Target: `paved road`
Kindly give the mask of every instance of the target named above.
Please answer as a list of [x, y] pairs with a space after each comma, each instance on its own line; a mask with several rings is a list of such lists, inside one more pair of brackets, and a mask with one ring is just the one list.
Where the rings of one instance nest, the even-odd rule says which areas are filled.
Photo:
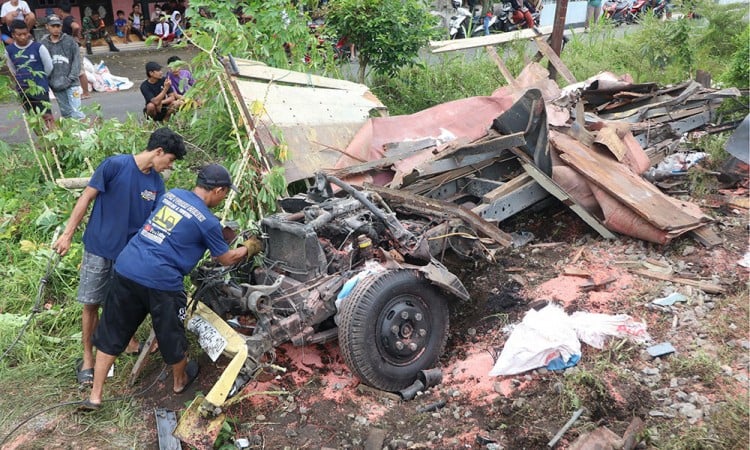
[[[100, 48], [94, 48], [94, 55], [88, 58], [96, 65], [102, 62], [106, 64], [111, 74], [127, 78], [134, 83], [133, 87], [125, 91], [107, 92], [94, 92], [90, 99], [83, 100], [83, 107], [92, 109], [97, 105], [101, 106], [102, 117], [106, 119], [116, 118], [123, 122], [127, 117], [128, 113], [135, 114], [141, 117], [144, 101], [139, 89], [140, 84], [145, 78], [145, 63], [149, 61], [156, 61], [165, 66], [168, 58], [173, 55], [177, 55], [184, 60], [189, 61], [197, 52], [193, 49], [175, 49], [169, 48], [161, 49], [147, 48], [140, 44], [133, 44], [121, 47], [120, 53], [112, 53]], [[25, 130], [21, 116], [23, 109], [19, 103], [0, 104], [0, 140], [9, 143], [27, 142], [29, 138]], [[60, 116], [56, 101], [52, 100], [54, 117]]]

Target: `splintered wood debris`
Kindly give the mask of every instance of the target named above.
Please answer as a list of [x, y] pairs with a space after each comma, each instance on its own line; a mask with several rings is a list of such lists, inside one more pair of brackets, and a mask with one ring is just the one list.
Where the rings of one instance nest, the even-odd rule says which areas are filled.
[[[248, 111], [262, 111], [250, 118], [265, 146], [275, 145], [283, 139], [289, 146], [289, 160], [283, 162], [288, 182], [304, 179], [323, 169], [355, 185], [371, 187], [398, 208], [400, 204], [418, 205], [424, 213], [448, 224], [445, 235], [455, 232], [475, 234], [475, 245], [488, 245], [487, 237], [501, 248], [512, 244], [507, 234], [495, 230], [502, 221], [554, 194], [603, 237], [614, 238], [617, 233], [661, 244], [688, 232], [705, 245], [715, 245], [717, 237], [708, 225], [713, 221], [695, 204], [668, 196], [641, 175], [675, 150], [685, 133], [716, 128], [715, 111], [724, 99], [741, 95], [737, 89], [712, 90], [690, 80], [675, 86], [660, 87], [655, 83], [633, 83], [630, 77], [605, 72], [561, 89], [540, 64], [531, 62], [517, 77], [503, 71], [510, 82], [488, 96], [459, 99], [409, 115], [373, 118], [372, 111], [383, 112], [383, 106], [363, 85], [259, 66], [255, 62], [238, 60], [240, 71], [235, 77]], [[557, 72], [565, 68], [561, 61], [556, 61]]]

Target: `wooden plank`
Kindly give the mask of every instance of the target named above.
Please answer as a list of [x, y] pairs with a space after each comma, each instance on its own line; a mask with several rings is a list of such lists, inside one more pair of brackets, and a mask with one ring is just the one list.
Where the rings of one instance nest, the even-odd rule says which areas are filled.
[[631, 171], [628, 167], [587, 148], [575, 140], [564, 134], [550, 131], [550, 140], [560, 152], [560, 158], [590, 181], [617, 199], [657, 228], [668, 231], [675, 230], [685, 230], [696, 227], [703, 223], [709, 222], [710, 218], [704, 215], [694, 216], [678, 206], [677, 201], [663, 194], [658, 188]]
[[618, 161], [622, 162], [628, 151], [627, 147], [617, 133], [614, 127], [605, 126], [596, 133], [595, 142], [600, 144], [607, 148], [615, 157]]
[[485, 49], [489, 56], [495, 63], [498, 67], [499, 70], [510, 86], [517, 88], [518, 84], [516, 80], [508, 68], [499, 56], [497, 52], [493, 46], [486, 45]]
[[293, 84], [310, 87], [318, 87], [345, 90], [355, 92], [360, 95], [369, 92], [369, 88], [365, 85], [339, 79], [324, 77], [306, 73], [270, 67], [260, 62], [246, 59], [234, 59], [239, 70], [238, 76], [264, 81], [266, 85], [270, 82]]
[[495, 189], [486, 193], [482, 198], [483, 203], [492, 203], [497, 199], [519, 188], [529, 182], [534, 181], [528, 173], [524, 173], [514, 178]]
[[690, 235], [697, 241], [707, 248], [712, 248], [723, 243], [723, 239], [716, 233], [707, 225], [701, 227], [690, 231]]
[[725, 288], [716, 284], [693, 280], [685, 278], [676, 277], [646, 270], [633, 270], [634, 274], [653, 279], [672, 282], [696, 287], [707, 293], [714, 294], [722, 294], [726, 292]]
[[527, 39], [535, 37], [540, 34], [550, 34], [552, 31], [552, 26], [537, 27], [538, 32], [532, 29], [525, 29], [509, 32], [477, 37], [468, 38], [457, 40], [430, 41], [429, 45], [431, 53], [439, 53], [481, 47], [491, 45], [496, 45], [522, 39]]
[[537, 37], [534, 41], [539, 49], [547, 58], [550, 62], [569, 84], [573, 84], [577, 82], [576, 78], [554, 51], [550, 45], [545, 41], [543, 37]]
[[156, 339], [155, 332], [152, 327], [149, 336], [144, 344], [139, 356], [134, 365], [131, 372], [128, 382], [130, 386], [134, 385], [136, 380], [143, 368], [150, 353]]
[[596, 231], [603, 237], [607, 239], [616, 239], [616, 236], [603, 225], [596, 217], [592, 215], [581, 206], [576, 203], [572, 198], [549, 177], [541, 171], [529, 161], [524, 153], [516, 150], [516, 154], [520, 156], [521, 163], [524, 170], [546, 190], [565, 204], [592, 228]]

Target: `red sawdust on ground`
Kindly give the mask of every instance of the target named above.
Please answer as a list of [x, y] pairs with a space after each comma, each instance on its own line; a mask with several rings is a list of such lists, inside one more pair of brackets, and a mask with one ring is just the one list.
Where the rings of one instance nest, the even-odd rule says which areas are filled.
[[[313, 376], [318, 376], [322, 387], [311, 404], [305, 405], [312, 408], [321, 401], [331, 401], [337, 404], [342, 404], [349, 402], [361, 405], [362, 415], [372, 422], [379, 420], [385, 413], [387, 409], [384, 405], [373, 404], [371, 400], [358, 394], [355, 389], [358, 382], [344, 363], [337, 345], [330, 343], [323, 346], [310, 346], [296, 347], [289, 343], [285, 343], [278, 350], [279, 358], [275, 364], [287, 369], [287, 373], [282, 373], [273, 381], [251, 383], [245, 388], [245, 392], [254, 392], [275, 391], [279, 389], [279, 383], [286, 379], [291, 380], [291, 384], [298, 387], [306, 385]], [[252, 404], [259, 405], [269, 400], [267, 395], [257, 395], [248, 399]]]
[[494, 360], [492, 356], [486, 349], [474, 348], [467, 349], [467, 355], [464, 359], [456, 361], [444, 369], [444, 383], [456, 387], [463, 395], [468, 396], [473, 400], [478, 400], [489, 403], [498, 395], [493, 389], [496, 378], [487, 376], [494, 364]]
[[[612, 314], [622, 313], [614, 308], [623, 299], [635, 292], [638, 281], [626, 269], [617, 267], [609, 267], [593, 264], [578, 264], [575, 269], [589, 273], [589, 278], [561, 274], [554, 278], [528, 290], [524, 293], [528, 298], [537, 299], [550, 299], [561, 303], [564, 308], [576, 303], [586, 305], [585, 311]], [[592, 283], [597, 284], [609, 281], [613, 280], [596, 290], [585, 292], [582, 288], [586, 285]]]

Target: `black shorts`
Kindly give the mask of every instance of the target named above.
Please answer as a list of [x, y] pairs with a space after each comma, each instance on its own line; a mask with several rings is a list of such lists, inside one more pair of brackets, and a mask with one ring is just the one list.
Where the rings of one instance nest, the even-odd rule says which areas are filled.
[[168, 111], [168, 107], [166, 106], [162, 106], [161, 110], [157, 113], [155, 117], [152, 117], [147, 114], [147, 110], [144, 106], [143, 112], [145, 116], [149, 119], [159, 122], [163, 121], [166, 116]]
[[49, 94], [46, 92], [42, 94], [32, 95], [21, 93], [22, 104], [27, 113], [30, 113], [34, 111], [38, 111], [44, 114], [51, 114], [50, 101]]
[[164, 362], [171, 365], [179, 362], [186, 357], [188, 346], [184, 325], [186, 314], [187, 297], [184, 291], [166, 291], [146, 287], [115, 272], [107, 299], [104, 305], [102, 316], [96, 329], [92, 341], [96, 348], [110, 355], [118, 355], [124, 351], [133, 335], [146, 316], [150, 312], [154, 330]]

